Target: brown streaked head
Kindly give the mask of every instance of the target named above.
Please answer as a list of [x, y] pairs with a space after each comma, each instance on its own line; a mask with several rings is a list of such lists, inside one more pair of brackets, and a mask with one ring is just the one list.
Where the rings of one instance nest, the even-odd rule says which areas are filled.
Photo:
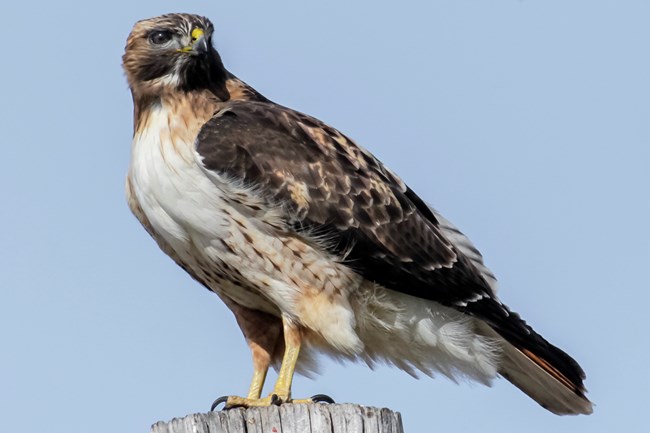
[[217, 52], [213, 47], [211, 39], [214, 28], [211, 22], [205, 17], [188, 14], [167, 14], [160, 16], [138, 21], [128, 37], [123, 58], [123, 65], [129, 85], [135, 97], [153, 97], [172, 92], [188, 92], [196, 90], [208, 90], [221, 100], [230, 99], [225, 84], [228, 75]]

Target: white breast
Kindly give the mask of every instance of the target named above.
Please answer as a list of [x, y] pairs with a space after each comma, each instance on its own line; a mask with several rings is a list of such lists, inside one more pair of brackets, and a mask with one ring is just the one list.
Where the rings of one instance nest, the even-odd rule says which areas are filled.
[[225, 236], [226, 222], [222, 211], [225, 205], [223, 194], [205, 175], [198, 165], [193, 141], [187, 142], [173, 132], [178, 120], [163, 106], [158, 106], [151, 109], [146, 125], [134, 138], [129, 176], [135, 196], [156, 234], [162, 237], [180, 254], [187, 249], [192, 230], [203, 230], [213, 236]]

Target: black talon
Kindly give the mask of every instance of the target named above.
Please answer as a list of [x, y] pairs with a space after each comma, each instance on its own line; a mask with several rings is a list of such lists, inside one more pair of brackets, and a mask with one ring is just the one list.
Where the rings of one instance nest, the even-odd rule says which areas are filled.
[[313, 396], [312, 395], [311, 400], [316, 403], [322, 403], [335, 404], [335, 402], [332, 398], [327, 395], [323, 394], [317, 394]]
[[212, 404], [210, 410], [210, 412], [214, 411], [216, 407], [222, 403], [226, 403], [228, 399], [228, 396], [224, 396], [217, 398]]
[[277, 394], [272, 394], [271, 399], [271, 400], [270, 404], [273, 405], [280, 406], [282, 402], [281, 401]]

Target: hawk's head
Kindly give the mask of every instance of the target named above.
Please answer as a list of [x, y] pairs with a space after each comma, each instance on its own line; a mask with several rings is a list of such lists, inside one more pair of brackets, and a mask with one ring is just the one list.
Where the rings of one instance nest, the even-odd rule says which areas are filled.
[[134, 95], [140, 97], [157, 96], [168, 92], [202, 90], [209, 90], [221, 100], [227, 100], [229, 96], [225, 84], [227, 73], [217, 52], [212, 46], [211, 40], [213, 25], [207, 18], [188, 14], [169, 14], [137, 22], [128, 38], [123, 59], [123, 64], [129, 84]]

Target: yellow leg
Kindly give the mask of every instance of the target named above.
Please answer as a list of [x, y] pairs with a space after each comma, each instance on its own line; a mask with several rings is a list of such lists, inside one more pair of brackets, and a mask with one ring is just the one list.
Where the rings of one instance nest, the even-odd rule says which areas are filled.
[[273, 393], [283, 402], [291, 400], [291, 389], [292, 381], [301, 345], [301, 334], [300, 329], [296, 326], [288, 319], [283, 316], [282, 320], [283, 326], [285, 345], [285, 350], [281, 366]]
[[261, 393], [266, 377], [268, 369], [268, 363], [265, 368], [259, 368], [255, 367], [251, 383], [248, 394], [247, 399], [260, 399]]
[[[250, 407], [269, 406], [272, 404], [279, 404], [291, 401], [291, 388], [292, 380], [301, 345], [301, 331], [291, 320], [284, 316], [282, 318], [285, 346], [285, 350], [281, 366], [273, 392], [268, 396], [264, 398], [260, 398], [261, 391], [266, 375], [268, 367], [268, 359], [257, 359], [255, 347], [251, 346], [255, 366], [253, 378], [247, 398], [232, 396], [228, 397], [225, 407], [232, 407], [239, 406]], [[313, 402], [309, 400], [298, 400], [294, 402]]]
[[[253, 310], [242, 306], [229, 300], [230, 299], [224, 296], [223, 300], [233, 312], [238, 323], [245, 337], [251, 351], [253, 366], [253, 375], [248, 394], [246, 398], [236, 397], [240, 400], [249, 402], [259, 400], [274, 351], [280, 335], [282, 331], [281, 324], [277, 316], [270, 315], [257, 310]], [[215, 403], [225, 398], [221, 397], [215, 401]]]

